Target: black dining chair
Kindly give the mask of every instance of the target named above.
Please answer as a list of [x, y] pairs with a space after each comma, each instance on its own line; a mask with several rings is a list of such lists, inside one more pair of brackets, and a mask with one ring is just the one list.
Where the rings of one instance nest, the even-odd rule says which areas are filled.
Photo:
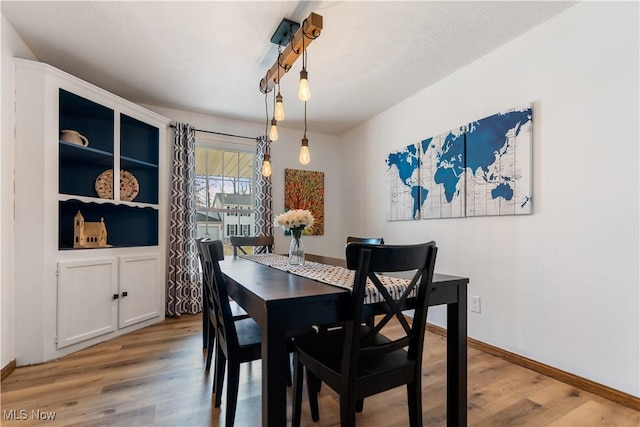
[[[239, 380], [240, 364], [261, 359], [261, 331], [259, 326], [252, 318], [238, 319], [233, 318], [230, 306], [230, 301], [219, 262], [224, 259], [223, 245], [220, 240], [202, 242], [205, 262], [211, 267], [209, 284], [210, 302], [211, 309], [209, 310], [211, 322], [208, 333], [216, 335], [216, 357], [214, 371], [214, 382], [213, 391], [216, 395], [214, 405], [217, 409], [221, 404], [224, 382], [225, 368], [227, 371], [226, 413], [225, 425], [229, 427], [233, 425], [235, 417]], [[309, 327], [294, 332], [291, 336], [299, 334], [315, 334], [315, 329]], [[291, 385], [291, 371], [287, 369], [287, 383]], [[290, 351], [293, 351], [293, 343], [289, 338]], [[290, 361], [287, 354], [287, 367]]]
[[[300, 426], [303, 373], [304, 368], [307, 374], [307, 386], [312, 419], [319, 420], [318, 393], [320, 382], [324, 382], [338, 393], [340, 400], [340, 418], [342, 427], [355, 426], [355, 413], [362, 410], [364, 398], [406, 384], [410, 426], [422, 426], [421, 370], [427, 311], [437, 250], [434, 241], [424, 244], [403, 246], [395, 245], [370, 245], [359, 243], [349, 243], [346, 248], [347, 269], [356, 270], [348, 311], [352, 315], [342, 328], [294, 338], [294, 394], [292, 426]], [[387, 308], [383, 316], [378, 316], [374, 327], [364, 326], [362, 322], [364, 300], [368, 281], [384, 299], [384, 303], [379, 305]], [[395, 273], [408, 271], [415, 272], [405, 291], [392, 297], [381, 281], [380, 273]], [[392, 339], [382, 334], [381, 330], [394, 317], [402, 327], [402, 336]], [[415, 298], [415, 309], [411, 326], [402, 311], [408, 298]]]
[[[346, 240], [347, 244], [352, 243], [362, 243], [376, 245], [380, 245], [384, 244], [384, 239], [382, 238], [356, 237], [352, 236], [348, 236]], [[319, 331], [325, 331], [333, 328], [342, 326], [339, 324], [334, 324], [332, 325], [319, 325]], [[372, 326], [374, 321], [373, 317], [371, 316], [365, 319], [364, 321], [367, 325]]]
[[380, 245], [384, 244], [384, 239], [380, 237], [380, 238], [357, 237], [352, 236], [348, 236], [346, 242], [349, 243], [360, 243], [373, 244]]
[[208, 297], [206, 293], [207, 292], [205, 282], [207, 280], [205, 271], [204, 270], [204, 261], [202, 253], [202, 249], [200, 244], [202, 240], [206, 240], [203, 238], [198, 238], [195, 240], [199, 264], [200, 265], [202, 282], [201, 284], [202, 292], [202, 301], [201, 299], [203, 316], [202, 319], [202, 329], [203, 349], [207, 349], [208, 341], [208, 330], [209, 322], [207, 318], [207, 313], [206, 306]]
[[[209, 305], [210, 296], [211, 264], [205, 261], [204, 243], [211, 241], [202, 237], [196, 240], [196, 246], [202, 273], [202, 299], [203, 321], [203, 349], [207, 348], [207, 359], [205, 367], [206, 372], [210, 370], [211, 362], [215, 347], [215, 333], [209, 334], [210, 323], [216, 319], [211, 317], [211, 313], [207, 312], [212, 308]], [[234, 319], [237, 320], [248, 318], [249, 316], [234, 300], [230, 301], [231, 312]]]
[[220, 407], [224, 382], [225, 368], [228, 374], [225, 423], [227, 427], [233, 426], [235, 417], [239, 378], [240, 363], [261, 359], [261, 333], [259, 325], [252, 318], [234, 319], [231, 310], [229, 299], [219, 265], [219, 261], [224, 259], [223, 245], [220, 240], [202, 242], [205, 262], [210, 268], [210, 279], [207, 283], [210, 296], [209, 304], [210, 332], [211, 338], [216, 340], [216, 356], [214, 370], [214, 380], [213, 391], [215, 395], [215, 408]]
[[233, 246], [233, 255], [237, 257], [239, 249], [243, 254], [247, 254], [244, 248], [247, 247], [254, 247], [254, 254], [269, 253], [273, 253], [274, 240], [274, 236], [255, 236], [251, 237], [245, 236], [230, 236], [231, 245]]

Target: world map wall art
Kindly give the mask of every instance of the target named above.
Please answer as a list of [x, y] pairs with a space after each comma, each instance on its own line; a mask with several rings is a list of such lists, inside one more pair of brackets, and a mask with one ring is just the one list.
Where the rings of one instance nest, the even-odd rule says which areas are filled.
[[386, 159], [389, 194], [389, 208], [387, 217], [389, 221], [498, 215], [532, 214], [532, 103], [499, 113], [470, 123], [466, 126], [424, 140], [389, 153]]

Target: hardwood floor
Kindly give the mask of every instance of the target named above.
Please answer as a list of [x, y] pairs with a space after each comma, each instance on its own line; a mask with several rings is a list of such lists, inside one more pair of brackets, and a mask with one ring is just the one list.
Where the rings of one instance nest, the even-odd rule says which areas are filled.
[[[213, 377], [204, 373], [205, 354], [201, 350], [201, 316], [183, 316], [126, 335], [45, 364], [18, 368], [1, 383], [1, 426], [218, 426], [224, 423], [224, 397], [222, 409], [213, 408], [211, 390]], [[640, 426], [640, 412], [615, 403], [469, 347], [469, 397], [468, 410], [469, 426], [636, 426]], [[428, 332], [423, 363], [423, 398], [424, 426], [445, 426], [445, 365], [446, 347], [444, 337]], [[366, 399], [363, 413], [357, 415], [358, 426], [406, 426], [408, 422], [405, 388], [399, 388]], [[257, 361], [242, 366], [236, 426], [260, 426], [261, 363]], [[305, 395], [303, 402], [302, 426], [339, 426], [339, 410], [336, 395], [325, 385], [320, 396], [320, 422], [312, 423]], [[394, 325], [385, 332], [392, 334]]]

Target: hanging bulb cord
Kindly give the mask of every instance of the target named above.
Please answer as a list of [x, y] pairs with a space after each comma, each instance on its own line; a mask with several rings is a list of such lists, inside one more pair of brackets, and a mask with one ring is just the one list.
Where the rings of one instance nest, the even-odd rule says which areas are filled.
[[268, 128], [269, 124], [268, 111], [268, 92], [264, 92], [265, 94], [265, 110], [266, 114], [265, 131], [265, 137], [268, 138]]
[[309, 36], [307, 35], [305, 30], [304, 29], [305, 25], [307, 22], [307, 20], [305, 19], [302, 24], [303, 34], [303, 36], [311, 40], [314, 40], [319, 37], [320, 33], [320, 32], [318, 29], [314, 30], [314, 31], [311, 36]]
[[305, 37], [304, 23], [303, 21], [302, 44], [302, 69], [305, 70], [306, 70], [306, 56], [305, 41], [306, 35]]
[[306, 70], [307, 60], [307, 55], [304, 42], [305, 38], [310, 40], [314, 40], [319, 37], [320, 33], [318, 30], [314, 30], [314, 31], [311, 36], [307, 35], [307, 34], [304, 27], [307, 21], [305, 19], [302, 24], [302, 42], [303, 44], [302, 48], [303, 52], [302, 51], [303, 61], [303, 69]]
[[307, 101], [305, 101], [304, 104], [304, 136], [306, 139], [307, 123]]

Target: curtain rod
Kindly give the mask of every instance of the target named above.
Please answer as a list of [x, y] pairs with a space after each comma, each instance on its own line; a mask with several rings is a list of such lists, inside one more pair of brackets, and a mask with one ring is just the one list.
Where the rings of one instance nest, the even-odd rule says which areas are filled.
[[[213, 134], [238, 138], [249, 139], [255, 141], [257, 140], [257, 137], [250, 137], [218, 132], [198, 129], [194, 129], [195, 131]], [[175, 128], [176, 126], [172, 124], [170, 126], [171, 128]]]

